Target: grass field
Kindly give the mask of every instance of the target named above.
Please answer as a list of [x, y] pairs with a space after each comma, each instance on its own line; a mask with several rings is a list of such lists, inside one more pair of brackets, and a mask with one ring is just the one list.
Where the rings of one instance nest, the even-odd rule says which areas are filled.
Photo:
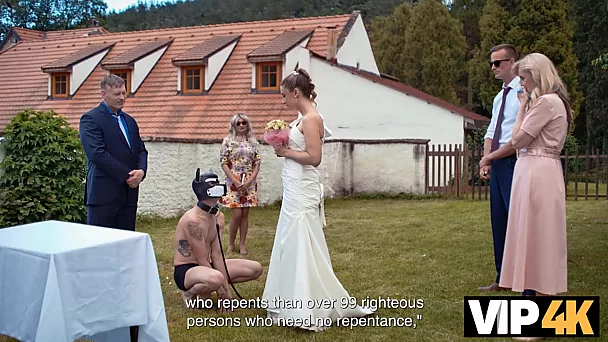
[[[381, 317], [411, 317], [417, 327], [334, 327], [323, 333], [313, 333], [285, 327], [202, 327], [186, 328], [188, 318], [216, 317], [220, 315], [212, 310], [188, 310], [184, 308], [178, 291], [173, 283], [172, 246], [176, 219], [140, 220], [137, 230], [149, 233], [153, 240], [161, 278], [171, 341], [338, 341], [463, 341], [463, 296], [481, 294], [476, 290], [480, 286], [490, 284], [495, 276], [488, 201], [456, 200], [339, 199], [326, 201], [327, 226], [325, 232], [335, 272], [346, 289], [360, 300], [367, 297], [373, 298], [424, 299], [424, 309], [379, 309], [377, 315]], [[608, 299], [608, 267], [606, 252], [608, 237], [608, 213], [606, 201], [571, 201], [567, 203], [568, 225], [569, 295], [598, 295]], [[256, 298], [262, 294], [279, 211], [278, 206], [251, 210], [247, 258], [260, 261], [266, 271], [258, 281], [236, 285], [239, 292], [244, 298]], [[262, 309], [246, 309], [223, 315], [242, 318], [266, 315]], [[601, 304], [601, 336], [608, 336], [608, 305]], [[492, 339], [492, 341], [510, 341], [510, 339]], [[0, 341], [5, 342], [12, 339], [0, 337]], [[228, 243], [224, 234], [224, 246]], [[226, 257], [238, 257], [232, 253]]]
[[607, 189], [607, 185], [604, 183], [600, 183], [596, 185], [595, 183], [588, 183], [578, 182], [576, 185], [573, 181], [568, 184], [567, 190], [568, 192], [568, 196], [574, 196], [574, 194], [578, 194], [578, 199], [584, 198], [585, 194], [585, 190], [587, 187], [587, 194], [588, 198], [591, 198], [595, 200], [596, 192], [597, 191], [599, 199], [600, 198], [606, 199]]

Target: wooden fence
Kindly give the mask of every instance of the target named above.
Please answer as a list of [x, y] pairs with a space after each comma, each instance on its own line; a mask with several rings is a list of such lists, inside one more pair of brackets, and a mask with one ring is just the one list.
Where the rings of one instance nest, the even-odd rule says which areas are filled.
[[[489, 180], [483, 180], [480, 176], [479, 162], [483, 156], [483, 148], [470, 148], [465, 145], [430, 145], [426, 155], [426, 193], [443, 195], [469, 199], [489, 199]], [[592, 149], [586, 153], [571, 155], [566, 153], [561, 156], [562, 166], [566, 188], [566, 197], [576, 200], [581, 199], [587, 200], [592, 199], [608, 199], [608, 155], [601, 155], [597, 149]]]

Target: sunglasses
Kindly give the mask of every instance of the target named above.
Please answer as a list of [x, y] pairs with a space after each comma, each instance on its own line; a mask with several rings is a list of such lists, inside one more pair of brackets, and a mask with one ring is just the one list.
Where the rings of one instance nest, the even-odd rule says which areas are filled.
[[248, 123], [244, 121], [240, 121], [236, 123], [236, 126], [246, 126], [247, 124]]
[[503, 60], [490, 61], [489, 64], [490, 69], [492, 66], [499, 67], [501, 63], [501, 62], [505, 62], [511, 60], [509, 59], [501, 59]]

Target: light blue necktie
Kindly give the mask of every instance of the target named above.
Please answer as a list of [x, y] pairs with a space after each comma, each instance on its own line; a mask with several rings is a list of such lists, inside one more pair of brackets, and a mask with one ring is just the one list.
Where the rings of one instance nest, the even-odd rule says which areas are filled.
[[116, 120], [119, 124], [119, 126], [125, 137], [129, 146], [130, 147], [131, 147], [129, 139], [128, 129], [125, 121], [123, 116], [121, 115], [112, 115]]

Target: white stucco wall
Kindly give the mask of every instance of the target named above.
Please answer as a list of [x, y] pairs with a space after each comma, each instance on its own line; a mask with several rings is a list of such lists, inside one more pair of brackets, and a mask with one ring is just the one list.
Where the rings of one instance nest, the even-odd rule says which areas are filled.
[[73, 66], [71, 75], [70, 84], [70, 95], [74, 95], [77, 90], [82, 84], [89, 76], [97, 66], [102, 59], [106, 56], [110, 49], [107, 49]]
[[[381, 192], [390, 193], [424, 193], [425, 145], [401, 144], [371, 144], [343, 142], [329, 142], [325, 144], [322, 163], [320, 167], [325, 187], [325, 196], [329, 197], [356, 194]], [[176, 215], [193, 206], [197, 202], [190, 186], [198, 166], [203, 172], [211, 168], [223, 178], [223, 172], [219, 165], [220, 144], [197, 144], [162, 142], [145, 142], [149, 153], [148, 174], [141, 186], [139, 204], [139, 213], [166, 216]], [[284, 159], [276, 157], [271, 146], [261, 145], [262, 162], [258, 179], [259, 202], [261, 206], [281, 199], [282, 195], [281, 172]], [[394, 163], [394, 158], [400, 162]]]
[[162, 56], [168, 47], [166, 46], [135, 62], [134, 67], [134, 71], [131, 78], [131, 92], [135, 93]]
[[371, 45], [361, 16], [358, 16], [343, 44], [339, 49], [336, 57], [339, 64], [346, 65], [368, 71], [373, 73], [379, 76], [379, 71], [375, 59]]
[[[211, 86], [216, 79], [231, 54], [236, 46], [238, 41], [236, 41], [231, 44], [225, 47], [221, 50], [217, 52], [213, 55], [209, 57], [207, 66], [205, 69], [205, 90], [209, 90]], [[177, 81], [181, 82], [181, 78]]]
[[431, 139], [430, 144], [461, 144], [464, 138], [463, 117], [448, 110], [380, 84], [376, 83], [313, 57], [310, 61], [312, 79], [318, 96], [316, 100], [318, 109], [323, 115], [333, 134], [332, 139]]

